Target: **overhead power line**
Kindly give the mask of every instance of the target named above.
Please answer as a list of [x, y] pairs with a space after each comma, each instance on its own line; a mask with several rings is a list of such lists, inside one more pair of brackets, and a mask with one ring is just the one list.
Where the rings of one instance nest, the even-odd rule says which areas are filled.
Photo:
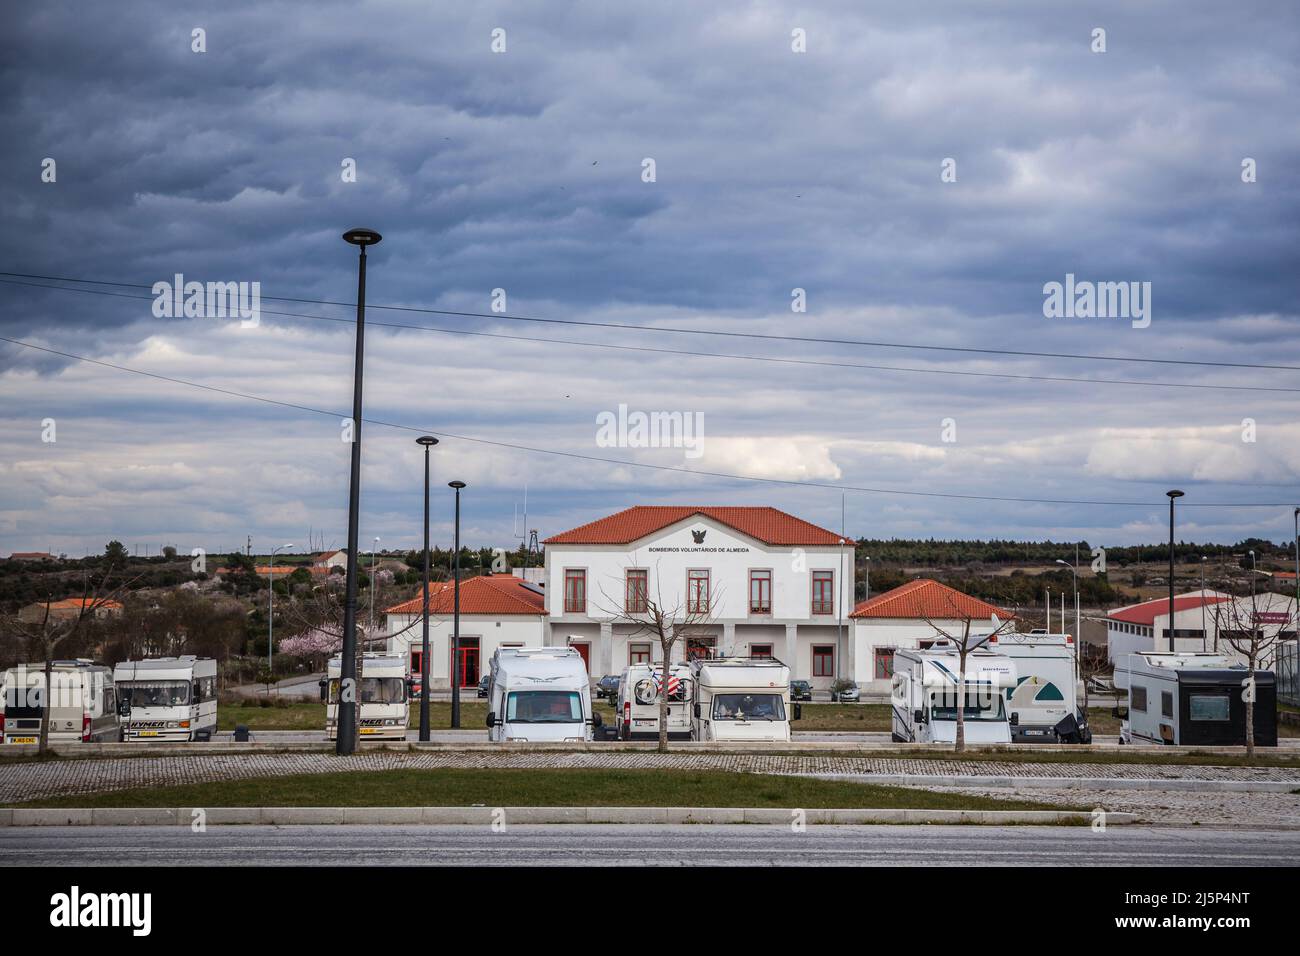
[[[505, 321], [551, 324], [659, 333], [723, 337], [782, 342], [987, 355], [1202, 367], [1300, 371], [1300, 366], [1144, 357], [1096, 355], [1092, 354], [1000, 349], [803, 336], [659, 325], [647, 325], [513, 315], [502, 313], [482, 313], [408, 306], [366, 304], [369, 309]], [[0, 271], [0, 276], [130, 288], [153, 288], [150, 284], [109, 281]], [[265, 300], [355, 308], [357, 304], [341, 301], [262, 295]]]
[[[1252, 392], [1300, 393], [1300, 387], [1264, 386], [1136, 380], [1124, 380], [932, 368], [925, 368], [725, 353], [529, 336], [390, 322], [367, 319], [367, 326], [465, 336], [623, 351], [801, 366], [839, 368], [919, 374], [1076, 384]], [[98, 289], [45, 285], [34, 282], [0, 278], [0, 283], [43, 289], [148, 301], [152, 301], [154, 296], [121, 293]], [[352, 325], [356, 322], [354, 317], [325, 316], [295, 312], [261, 309], [261, 314]], [[116, 284], [124, 287], [138, 288], [128, 284]]]
[[[1088, 499], [1058, 499], [1015, 496], [997, 496], [904, 490], [765, 477], [695, 469], [564, 451], [452, 433], [430, 428], [364, 417], [363, 423], [461, 441], [542, 455], [701, 477], [805, 488], [813, 488], [860, 493], [924, 498], [1034, 504], [1152, 508], [1164, 506], [1161, 501], [1115, 501]], [[349, 417], [338, 412], [178, 378], [92, 358], [0, 335], [0, 341], [76, 361], [186, 387], [343, 420]], [[1290, 508], [1292, 502], [1186, 502], [1180, 507], [1222, 508]]]

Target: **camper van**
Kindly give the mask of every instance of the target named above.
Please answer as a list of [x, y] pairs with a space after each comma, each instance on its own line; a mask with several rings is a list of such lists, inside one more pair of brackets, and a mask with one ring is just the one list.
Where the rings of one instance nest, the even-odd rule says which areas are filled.
[[[960, 656], [953, 642], [942, 640], [925, 649], [900, 649], [894, 653], [894, 670], [891, 687], [892, 739], [896, 742], [923, 743], [956, 743], [957, 697], [960, 684]], [[1005, 655], [985, 645], [967, 653], [963, 722], [965, 742], [973, 744], [1011, 743], [1011, 718], [1006, 708], [1006, 692], [1016, 686], [1016, 664]]]
[[129, 711], [123, 707], [123, 740], [209, 741], [217, 728], [216, 660], [189, 655], [123, 662], [116, 665], [114, 676], [119, 702], [129, 701]]
[[1029, 633], [1002, 633], [991, 638], [990, 649], [995, 649], [1015, 662], [1016, 685], [1006, 690], [1006, 709], [1016, 720], [1011, 726], [1013, 742], [1022, 743], [1045, 742], [1090, 742], [1091, 736], [1077, 701], [1077, 665], [1073, 635], [1036, 631]]
[[[367, 653], [361, 660], [361, 680], [357, 703], [357, 722], [360, 738], [406, 740], [409, 721], [408, 701], [410, 696], [405, 658]], [[341, 656], [336, 656], [327, 661], [327, 679], [320, 681], [322, 701], [326, 703], [326, 731], [328, 740], [336, 740], [341, 669]]]
[[[659, 739], [660, 696], [663, 679], [663, 666], [646, 663], [631, 664], [624, 672], [620, 680], [617, 698], [617, 709], [620, 740], [655, 740]], [[686, 740], [691, 738], [692, 722], [690, 706], [691, 670], [688, 664], [679, 662], [670, 666], [667, 690], [669, 739]]]
[[[1224, 746], [1245, 745], [1246, 703], [1243, 699], [1248, 668], [1225, 655], [1210, 653], [1137, 652], [1124, 655], [1116, 665], [1116, 685], [1128, 688], [1128, 716], [1121, 721], [1120, 742], [1130, 744], [1211, 745]], [[1254, 743], [1261, 746], [1277, 746], [1276, 684], [1273, 672], [1255, 670]]]
[[[116, 742], [122, 738], [112, 671], [109, 667], [84, 659], [52, 661], [51, 670], [50, 721], [48, 743], [91, 742]], [[45, 664], [37, 663], [18, 666], [3, 672], [0, 702], [0, 734], [5, 744], [39, 744], [45, 697]]]
[[551, 742], [592, 740], [594, 728], [602, 726], [601, 715], [593, 713], [588, 672], [581, 654], [574, 647], [500, 647], [492, 655], [488, 691], [488, 713], [486, 719], [490, 740], [494, 742]]
[[695, 658], [690, 665], [692, 716], [692, 739], [704, 741], [789, 741], [791, 712], [789, 696], [789, 668], [776, 658], [724, 657], [720, 658]]

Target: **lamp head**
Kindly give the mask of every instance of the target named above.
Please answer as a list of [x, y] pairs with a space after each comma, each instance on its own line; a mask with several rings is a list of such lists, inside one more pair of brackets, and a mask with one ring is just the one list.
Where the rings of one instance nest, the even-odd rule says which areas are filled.
[[363, 248], [369, 245], [378, 244], [382, 238], [380, 234], [373, 230], [362, 228], [353, 228], [344, 233], [342, 237], [348, 243], [359, 246]]
[[437, 444], [439, 440], [435, 437], [426, 435], [416, 439], [417, 443], [427, 448]]
[[1165, 493], [1171, 500], [1180, 497], [1184, 496], [1184, 492], [1180, 490], [1171, 490]]
[[450, 487], [458, 491], [466, 487], [466, 482], [456, 480], [449, 482], [449, 487]]

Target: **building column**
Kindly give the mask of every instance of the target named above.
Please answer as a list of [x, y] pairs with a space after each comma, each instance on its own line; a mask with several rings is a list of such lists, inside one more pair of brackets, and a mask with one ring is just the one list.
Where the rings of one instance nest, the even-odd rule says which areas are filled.
[[798, 679], [797, 668], [797, 625], [788, 623], [785, 627], [785, 648], [781, 658], [790, 670], [791, 679]]
[[602, 675], [614, 674], [613, 659], [613, 629], [612, 622], [603, 622], [600, 626], [599, 651], [599, 663]]
[[735, 623], [724, 623], [720, 652], [721, 656], [732, 656], [736, 653], [735, 636]]

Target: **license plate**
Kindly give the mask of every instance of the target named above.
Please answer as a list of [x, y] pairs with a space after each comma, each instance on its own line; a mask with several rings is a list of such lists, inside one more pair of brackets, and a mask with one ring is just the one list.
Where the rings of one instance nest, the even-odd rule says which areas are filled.
[[361, 728], [359, 732], [363, 735], [371, 735], [375, 734], [382, 733], [382, 728]]
[[35, 737], [11, 737], [6, 737], [5, 742], [11, 744], [37, 744], [39, 740]]
[[1036, 730], [1029, 730], [1025, 731], [1025, 736], [1045, 736], [1047, 731]]
[[158, 732], [149, 730], [138, 731], [138, 736], [143, 737], [154, 737], [158, 736]]

